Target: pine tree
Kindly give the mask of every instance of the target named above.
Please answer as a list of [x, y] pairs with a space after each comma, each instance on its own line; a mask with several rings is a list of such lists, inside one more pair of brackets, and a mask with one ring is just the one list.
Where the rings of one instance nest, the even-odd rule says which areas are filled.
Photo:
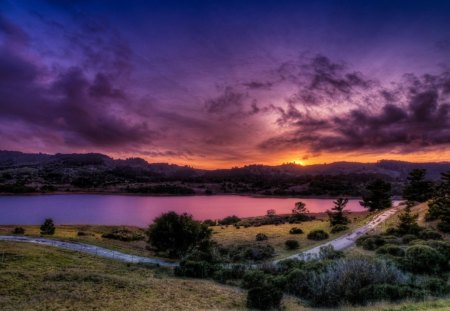
[[335, 205], [332, 209], [332, 211], [327, 211], [327, 213], [329, 217], [330, 222], [330, 226], [339, 225], [337, 224], [345, 225], [349, 223], [349, 219], [345, 216], [344, 211], [345, 208], [347, 203], [348, 203], [348, 199], [346, 198], [338, 198], [337, 200], [333, 202]]
[[403, 198], [409, 201], [424, 202], [428, 200], [432, 197], [433, 193], [433, 183], [425, 179], [426, 173], [426, 169], [413, 169], [409, 174], [407, 178], [408, 181], [403, 191]]
[[411, 210], [412, 204], [411, 202], [407, 202], [407, 205], [404, 211], [398, 216], [399, 222], [398, 226], [397, 227], [399, 233], [403, 235], [404, 234], [416, 234], [419, 232], [420, 228], [417, 222], [418, 216], [417, 214], [412, 214]]
[[360, 202], [361, 205], [367, 208], [371, 211], [379, 210], [391, 207], [392, 206], [391, 193], [391, 184], [380, 179], [378, 179], [368, 185], [366, 189], [367, 193], [362, 197], [363, 201]]

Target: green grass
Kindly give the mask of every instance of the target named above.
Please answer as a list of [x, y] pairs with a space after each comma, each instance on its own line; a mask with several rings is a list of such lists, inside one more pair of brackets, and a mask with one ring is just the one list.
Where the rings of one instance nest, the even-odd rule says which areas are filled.
[[[245, 291], [206, 280], [175, 278], [170, 270], [123, 263], [71, 251], [24, 243], [0, 242], [0, 311], [17, 310], [125, 310], [131, 311], [150, 310], [245, 310]], [[284, 311], [293, 311], [333, 310], [366, 311], [372, 310], [387, 311], [437, 311], [450, 310], [450, 299], [437, 299], [420, 302], [405, 302], [398, 304], [381, 303], [365, 307], [343, 307], [336, 309], [311, 309], [294, 297], [286, 296], [281, 303]]]
[[174, 278], [169, 271], [122, 263], [93, 256], [55, 248], [22, 243], [0, 242], [0, 311], [15, 310], [200, 310], [223, 309], [242, 309], [245, 303], [245, 294], [239, 289], [220, 285], [211, 281]]

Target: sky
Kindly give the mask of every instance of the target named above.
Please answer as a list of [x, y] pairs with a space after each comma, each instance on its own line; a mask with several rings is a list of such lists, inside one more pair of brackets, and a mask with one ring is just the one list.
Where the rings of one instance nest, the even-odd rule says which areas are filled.
[[283, 1], [187, 1], [77, 1], [1, 0], [0, 8], [0, 149], [28, 152], [57, 153], [101, 152], [116, 158], [141, 157], [150, 162], [164, 162], [210, 169], [256, 164], [274, 165], [293, 162], [304, 165], [342, 161], [372, 162], [383, 159], [391, 159], [421, 162], [450, 160], [450, 1]]

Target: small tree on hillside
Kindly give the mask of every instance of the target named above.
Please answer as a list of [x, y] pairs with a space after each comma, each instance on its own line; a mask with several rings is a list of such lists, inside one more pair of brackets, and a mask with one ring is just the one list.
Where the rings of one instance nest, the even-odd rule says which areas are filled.
[[277, 214], [276, 213], [275, 209], [269, 209], [268, 211], [267, 209], [266, 215], [269, 217], [273, 217]]
[[193, 220], [191, 215], [185, 214], [179, 215], [174, 212], [168, 212], [156, 218], [153, 224], [149, 226], [149, 228], [147, 232], [149, 237], [148, 242], [159, 251], [166, 251], [169, 256], [179, 258], [186, 254], [202, 241], [209, 240], [211, 236], [211, 231], [206, 224], [201, 224], [200, 222]]
[[411, 210], [412, 204], [409, 202], [407, 202], [407, 205], [403, 212], [398, 216], [399, 222], [397, 228], [399, 233], [403, 235], [406, 234], [417, 234], [420, 230], [420, 228], [417, 222], [418, 216], [417, 214], [412, 214]]
[[433, 194], [433, 183], [430, 181], [425, 179], [426, 175], [426, 169], [413, 169], [409, 174], [407, 178], [407, 183], [403, 191], [403, 198], [409, 201], [424, 202], [431, 198]]
[[332, 211], [327, 210], [327, 213], [329, 217], [330, 222], [330, 226], [334, 226], [339, 224], [344, 225], [348, 224], [350, 222], [348, 218], [345, 216], [344, 211], [345, 208], [347, 203], [348, 203], [348, 199], [346, 198], [338, 198], [337, 200], [333, 202], [335, 205], [332, 209]]
[[55, 232], [55, 227], [52, 218], [46, 218], [44, 222], [40, 227], [41, 234], [49, 235], [53, 235]]
[[368, 185], [366, 189], [367, 193], [362, 196], [363, 201], [360, 202], [361, 205], [367, 208], [371, 211], [379, 210], [391, 207], [392, 206], [391, 193], [391, 184], [380, 179], [378, 179]]
[[307, 220], [310, 218], [307, 214], [309, 213], [309, 211], [306, 207], [306, 204], [300, 201], [295, 203], [295, 207], [292, 210], [292, 220], [297, 221], [302, 221]]
[[450, 171], [441, 174], [441, 183], [438, 188], [435, 192], [432, 199], [429, 201], [428, 206], [429, 207], [427, 216], [426, 217], [427, 220], [434, 220], [439, 219], [440, 221], [438, 224], [438, 229], [444, 232], [450, 232]]

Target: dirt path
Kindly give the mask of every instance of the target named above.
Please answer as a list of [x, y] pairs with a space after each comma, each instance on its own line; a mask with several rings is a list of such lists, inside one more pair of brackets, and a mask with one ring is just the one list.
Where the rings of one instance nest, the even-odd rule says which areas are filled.
[[[89, 244], [74, 242], [69, 242], [43, 238], [23, 236], [0, 236], [0, 241], [25, 242], [49, 246], [57, 247], [70, 250], [82, 252], [120, 261], [130, 263], [136, 263], [153, 264], [165, 267], [173, 267], [178, 266], [178, 263], [166, 261], [161, 259], [132, 255], [112, 250]], [[273, 262], [275, 264], [282, 260], [289, 259], [310, 260], [318, 257], [321, 247], [329, 245], [333, 246], [335, 250], [343, 250], [353, 245], [358, 237], [370, 231], [396, 213], [402, 207], [398, 205], [397, 206], [387, 210], [376, 217], [364, 226], [358, 228], [347, 234], [338, 238], [308, 250]]]
[[[298, 259], [305, 260], [317, 258], [320, 252], [320, 248], [328, 245], [332, 245], [335, 250], [343, 250], [353, 245], [358, 237], [370, 231], [380, 224], [385, 221], [393, 215], [403, 207], [398, 205], [385, 211], [377, 216], [372, 220], [364, 226], [360, 227], [345, 235], [328, 242], [320, 245], [308, 250], [288, 257], [281, 260], [287, 259]], [[276, 260], [275, 263], [279, 262], [280, 260]]]
[[161, 259], [138, 256], [124, 253], [89, 244], [74, 242], [69, 242], [57, 240], [24, 236], [0, 236], [0, 241], [25, 242], [61, 248], [96, 255], [102, 257], [129, 263], [136, 263], [153, 264], [168, 267], [173, 267], [178, 265], [178, 263], [166, 261]]

